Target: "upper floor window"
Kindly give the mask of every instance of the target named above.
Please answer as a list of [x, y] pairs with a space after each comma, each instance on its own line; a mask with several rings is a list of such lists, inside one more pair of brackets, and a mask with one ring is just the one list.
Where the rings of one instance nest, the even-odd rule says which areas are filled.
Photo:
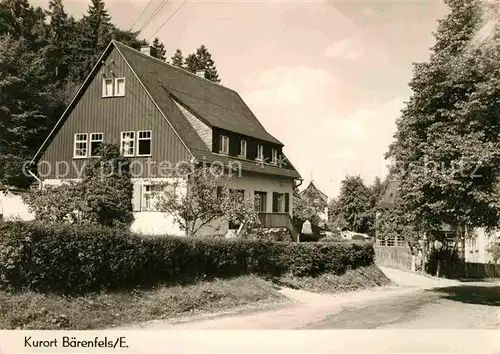
[[145, 131], [138, 131], [137, 144], [137, 155], [142, 156], [146, 156], [151, 155], [151, 151], [152, 145], [151, 147], [152, 137], [152, 132], [149, 130]]
[[135, 133], [136, 132], [132, 131], [121, 132], [121, 151], [123, 155], [124, 156], [134, 156], [135, 152]]
[[240, 151], [239, 156], [245, 158], [246, 158], [247, 154], [247, 141], [243, 140], [241, 140], [240, 143]]
[[125, 96], [125, 78], [116, 78], [115, 81], [115, 96]]
[[103, 81], [103, 86], [102, 97], [110, 97], [125, 96], [125, 78], [121, 77], [123, 78], [104, 78]]
[[88, 145], [88, 134], [86, 133], [76, 133], [74, 137], [74, 157], [77, 158], [83, 158], [87, 157]]
[[114, 93], [113, 91], [114, 81], [112, 78], [106, 78], [104, 79], [103, 80], [103, 88], [102, 97], [112, 97]]
[[272, 164], [277, 164], [278, 162], [278, 149], [273, 148], [272, 151]]
[[222, 135], [220, 137], [220, 141], [219, 152], [223, 154], [229, 154], [229, 137]]
[[264, 160], [264, 149], [263, 145], [259, 145], [261, 144], [257, 145], [257, 160]]
[[98, 151], [101, 146], [102, 146], [103, 140], [103, 133], [93, 133], [91, 134], [90, 145], [90, 156], [98, 156]]

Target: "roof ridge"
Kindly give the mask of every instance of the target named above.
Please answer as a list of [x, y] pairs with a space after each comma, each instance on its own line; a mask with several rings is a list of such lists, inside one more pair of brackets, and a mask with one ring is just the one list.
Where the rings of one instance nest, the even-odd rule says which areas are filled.
[[145, 54], [140, 51], [125, 44], [119, 41], [113, 39], [112, 42], [120, 45], [135, 52], [140, 55], [151, 60], [156, 61], [159, 63], [175, 70], [194, 77], [200, 80], [203, 80], [213, 85], [216, 85], [223, 88], [235, 93], [236, 91], [226, 86], [201, 77], [187, 70], [177, 66], [168, 63], [162, 60], [157, 58], [150, 55]]

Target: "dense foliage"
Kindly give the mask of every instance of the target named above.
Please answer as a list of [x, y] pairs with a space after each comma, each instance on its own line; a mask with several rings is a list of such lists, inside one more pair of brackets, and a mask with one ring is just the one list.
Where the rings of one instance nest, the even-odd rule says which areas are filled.
[[360, 176], [348, 176], [342, 181], [339, 196], [330, 203], [329, 210], [329, 218], [333, 229], [348, 230], [361, 233], [374, 234], [376, 212], [378, 203], [385, 189], [386, 183], [377, 178], [372, 186], [366, 186]]
[[400, 207], [406, 223], [421, 231], [420, 235], [432, 235], [434, 230], [438, 230], [443, 222], [453, 227], [457, 233], [457, 238], [463, 238], [466, 228], [499, 226], [500, 214], [497, 189], [500, 161], [500, 65], [500, 33], [498, 3], [475, 0], [445, 0], [450, 12], [440, 22], [435, 34], [436, 44], [432, 47], [430, 58], [427, 62], [415, 64], [414, 75], [410, 83], [413, 93], [397, 122], [397, 131], [394, 142], [390, 147], [388, 155], [392, 162], [392, 172], [401, 182], [396, 204]]
[[133, 222], [132, 203], [133, 186], [129, 169], [130, 161], [121, 156], [117, 146], [110, 144], [103, 144], [99, 151], [100, 157], [91, 160], [85, 167], [81, 182], [75, 182], [71, 181], [59, 186], [47, 186], [41, 190], [25, 194], [23, 199], [37, 220], [48, 223], [88, 223], [114, 227], [128, 226]]
[[323, 226], [325, 220], [322, 220], [321, 216], [324, 212], [328, 205], [319, 196], [314, 193], [310, 192], [309, 190], [305, 190], [302, 194], [295, 192], [293, 198], [293, 213], [294, 217], [300, 220], [304, 221], [309, 220], [313, 225]]
[[141, 237], [124, 230], [91, 226], [65, 225], [50, 225], [33, 222], [6, 222], [0, 225], [0, 282], [2, 286], [14, 289], [29, 289], [41, 291], [56, 291], [66, 293], [82, 293], [107, 289], [121, 289], [194, 279], [201, 277], [219, 277], [258, 274], [265, 276], [277, 276], [287, 274], [299, 276], [314, 276], [327, 273], [341, 274], [348, 269], [373, 264], [374, 248], [368, 244], [326, 243], [307, 243], [273, 242], [254, 240], [214, 238], [156, 237]]
[[[87, 11], [81, 19], [76, 20], [66, 12], [62, 0], [50, 0], [46, 11], [27, 0], [0, 0], [0, 184], [26, 187], [31, 183], [31, 179], [23, 170], [23, 163], [30, 160], [40, 147], [57, 120], [106, 47], [113, 38], [136, 49], [148, 43], [139, 37], [139, 32], [120, 29], [113, 23], [103, 0], [91, 0]], [[180, 65], [191, 71], [201, 69], [207, 69], [206, 79], [220, 82], [214, 62], [205, 46], [201, 46], [190, 60], [196, 62], [196, 67]], [[166, 59], [165, 46], [156, 37], [151, 45], [156, 49], [155, 54], [161, 61]]]

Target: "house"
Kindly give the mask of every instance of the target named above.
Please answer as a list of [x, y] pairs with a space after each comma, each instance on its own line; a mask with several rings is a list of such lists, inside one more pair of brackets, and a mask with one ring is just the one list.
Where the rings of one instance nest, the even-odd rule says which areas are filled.
[[[492, 255], [488, 252], [488, 248], [495, 242], [500, 242], [500, 231], [488, 231], [483, 228], [475, 228], [466, 236], [464, 250], [464, 261], [472, 263], [488, 263], [493, 261]], [[391, 180], [388, 184], [379, 204], [380, 209], [389, 209], [394, 206], [395, 198], [401, 181]], [[456, 243], [456, 235], [454, 230], [450, 225], [443, 223], [439, 231], [442, 235], [442, 238], [446, 240], [448, 248], [454, 248]], [[402, 237], [398, 237], [395, 239], [381, 239], [377, 237], [377, 244], [383, 246], [400, 246], [404, 245], [404, 241]], [[460, 255], [462, 248], [462, 242], [458, 242], [457, 249]]]
[[[231, 179], [228, 186], [248, 197], [257, 197], [256, 207], [264, 224], [290, 225], [293, 207], [292, 195], [296, 181], [302, 180], [300, 175], [283, 153], [284, 144], [267, 132], [237, 92], [205, 79], [203, 72], [194, 74], [168, 64], [151, 56], [151, 47], [145, 47], [138, 51], [113, 39], [31, 162], [37, 166], [37, 177], [42, 186], [80, 178], [83, 166], [95, 155], [97, 149], [104, 141], [119, 144], [124, 156], [130, 159], [134, 185], [133, 204], [135, 219], [131, 230], [146, 234], [183, 234], [170, 216], [154, 209], [153, 192], [158, 181], [173, 179], [181, 179], [187, 182], [176, 193], [186, 192], [189, 181], [174, 174], [181, 165], [194, 163], [209, 166], [228, 166], [238, 171], [237, 177]], [[204, 232], [222, 234], [229, 232], [229, 223], [218, 220]]]
[[30, 212], [26, 205], [23, 201], [23, 194], [30, 192], [28, 191], [12, 187], [0, 186], [0, 221], [5, 221], [9, 220], [18, 219], [29, 221], [34, 219], [34, 215]]
[[311, 180], [308, 186], [303, 190], [299, 194], [300, 197], [305, 198], [309, 200], [312, 200], [314, 204], [322, 206], [322, 211], [319, 216], [323, 223], [326, 224], [328, 221], [328, 196], [316, 187], [313, 181]]

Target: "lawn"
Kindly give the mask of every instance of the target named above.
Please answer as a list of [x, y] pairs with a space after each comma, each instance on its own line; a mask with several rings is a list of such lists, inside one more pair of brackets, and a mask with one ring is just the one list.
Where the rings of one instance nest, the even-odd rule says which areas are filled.
[[47, 329], [75, 330], [96, 329], [101, 329], [153, 320], [169, 318], [207, 312], [215, 312], [249, 304], [280, 302], [286, 300], [269, 282], [254, 276], [244, 276], [230, 279], [218, 279], [211, 281], [202, 281], [194, 284], [173, 286], [161, 286], [147, 291], [122, 292], [97, 294], [75, 297], [70, 297], [52, 294], [44, 294], [32, 292], [14, 293], [0, 292], [0, 329], [28, 329], [32, 330]]
[[285, 276], [268, 281], [256, 276], [244, 276], [228, 279], [203, 280], [192, 284], [171, 286], [159, 286], [149, 290], [92, 294], [74, 297], [33, 292], [11, 293], [0, 290], [0, 329], [16, 329], [37, 330], [44, 329], [75, 330], [102, 329], [122, 326], [154, 320], [171, 319], [207, 313], [215, 313], [248, 305], [257, 305], [256, 308], [274, 304], [284, 303], [287, 299], [278, 292], [273, 282], [279, 285], [314, 292], [337, 292], [352, 291], [390, 284], [389, 279], [374, 265], [349, 270], [341, 275], [327, 274], [316, 277], [300, 277]]

